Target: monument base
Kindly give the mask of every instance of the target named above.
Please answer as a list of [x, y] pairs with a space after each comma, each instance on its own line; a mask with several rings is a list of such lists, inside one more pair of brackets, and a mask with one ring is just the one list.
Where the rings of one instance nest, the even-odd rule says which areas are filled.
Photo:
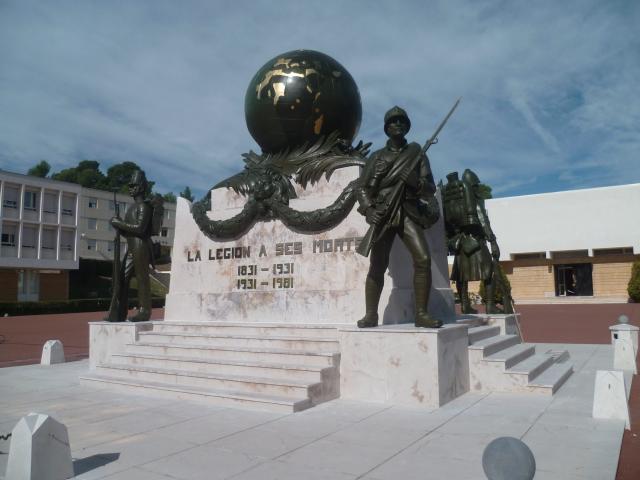
[[339, 330], [339, 340], [341, 348], [340, 385], [341, 397], [355, 400], [429, 407], [436, 408], [469, 391], [468, 327], [464, 325], [447, 325], [439, 329], [427, 329], [404, 325], [389, 325], [370, 329], [347, 328]]

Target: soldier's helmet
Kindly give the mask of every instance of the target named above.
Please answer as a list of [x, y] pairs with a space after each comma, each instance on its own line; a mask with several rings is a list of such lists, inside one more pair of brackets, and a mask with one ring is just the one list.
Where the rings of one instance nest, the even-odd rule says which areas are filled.
[[387, 127], [391, 120], [395, 118], [401, 117], [406, 121], [407, 125], [407, 131], [411, 128], [411, 123], [409, 118], [405, 110], [395, 105], [394, 107], [387, 111], [384, 117], [384, 130], [387, 134]]
[[133, 172], [133, 173], [129, 182], [129, 187], [133, 187], [138, 186], [143, 188], [146, 193], [148, 183], [145, 174], [142, 170], [137, 170]]
[[469, 184], [473, 186], [478, 185], [480, 184], [480, 180], [478, 176], [472, 170], [468, 169], [466, 169], [463, 174], [462, 179], [464, 182]]

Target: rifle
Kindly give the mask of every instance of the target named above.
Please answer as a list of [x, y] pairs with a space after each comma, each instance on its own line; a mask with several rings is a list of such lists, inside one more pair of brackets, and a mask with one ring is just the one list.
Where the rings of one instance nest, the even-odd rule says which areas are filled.
[[[112, 291], [112, 300], [108, 320], [114, 322], [125, 320], [121, 316], [121, 295], [122, 285], [121, 272], [120, 243], [120, 233], [118, 229], [116, 229], [113, 251]], [[116, 190], [113, 191], [114, 199], [115, 216], [119, 218], [120, 216], [120, 211], [118, 201], [117, 203]]]
[[[405, 185], [409, 175], [416, 167], [420, 159], [432, 145], [438, 143], [437, 137], [444, 126], [457, 107], [462, 97], [456, 100], [453, 106], [432, 135], [421, 149], [421, 153], [414, 158], [407, 167], [400, 175], [401, 181], [397, 183], [390, 195], [388, 204], [393, 205], [397, 203], [404, 192]], [[379, 222], [371, 225], [362, 239], [356, 251], [367, 258], [373, 245], [386, 231], [388, 227], [388, 219], [385, 218]]]

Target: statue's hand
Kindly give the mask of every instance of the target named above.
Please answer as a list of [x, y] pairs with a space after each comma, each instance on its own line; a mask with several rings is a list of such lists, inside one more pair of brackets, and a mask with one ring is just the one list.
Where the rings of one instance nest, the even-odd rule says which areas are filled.
[[121, 225], [122, 221], [122, 220], [118, 217], [115, 216], [111, 218], [110, 222], [113, 227], [117, 228]]
[[496, 241], [494, 239], [491, 243], [491, 252], [492, 256], [495, 260], [499, 260], [500, 256], [500, 251]]
[[367, 223], [376, 225], [377, 224], [381, 222], [383, 218], [383, 212], [379, 211], [379, 210], [373, 207], [369, 207], [366, 211], [366, 219]]

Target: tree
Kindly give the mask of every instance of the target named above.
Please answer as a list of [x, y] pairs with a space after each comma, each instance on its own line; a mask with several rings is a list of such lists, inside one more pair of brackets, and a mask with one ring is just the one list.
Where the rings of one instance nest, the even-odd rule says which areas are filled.
[[99, 162], [94, 160], [83, 160], [78, 163], [78, 166], [66, 169], [52, 175], [51, 178], [57, 180], [79, 184], [84, 187], [108, 190], [106, 178], [99, 168]]
[[33, 176], [44, 178], [50, 173], [51, 165], [47, 161], [41, 160], [38, 164], [28, 170], [27, 174]]
[[189, 186], [186, 186], [184, 190], [179, 194], [180, 196], [181, 197], [186, 199], [191, 202], [193, 202], [195, 198], [193, 196]]
[[164, 193], [163, 198], [164, 200], [169, 203], [176, 203], [176, 199], [177, 201], [175, 194], [172, 193], [174, 192], [169, 192], [165, 194]]
[[636, 303], [640, 303], [640, 260], [633, 262], [631, 277], [629, 281], [627, 290], [628, 290], [629, 297], [632, 301]]
[[107, 170], [106, 180], [107, 180], [108, 189], [112, 191], [114, 190], [127, 194], [129, 181], [134, 171], [142, 169], [135, 163], [128, 161], [117, 164], [113, 165]]

